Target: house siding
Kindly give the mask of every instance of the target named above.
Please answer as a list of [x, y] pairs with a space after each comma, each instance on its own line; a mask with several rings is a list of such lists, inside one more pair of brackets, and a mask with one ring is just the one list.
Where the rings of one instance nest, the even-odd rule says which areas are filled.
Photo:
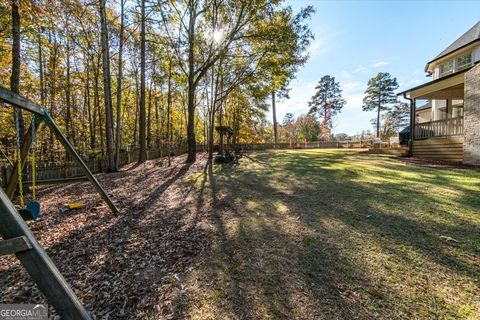
[[480, 64], [478, 64], [465, 74], [464, 99], [464, 163], [471, 165], [480, 165]]

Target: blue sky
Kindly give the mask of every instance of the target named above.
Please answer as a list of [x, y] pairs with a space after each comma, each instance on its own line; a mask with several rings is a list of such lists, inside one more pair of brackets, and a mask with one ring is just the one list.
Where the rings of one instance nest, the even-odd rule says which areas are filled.
[[291, 84], [290, 100], [277, 102], [277, 118], [282, 121], [285, 113], [290, 112], [297, 116], [308, 111], [307, 104], [314, 92], [315, 83], [325, 74], [333, 76], [340, 82], [347, 104], [335, 122], [334, 133], [355, 134], [365, 129], [371, 129], [370, 120], [375, 117], [374, 113], [361, 111], [362, 100], [368, 79], [379, 72], [388, 72], [397, 78], [401, 89], [407, 89], [431, 80], [424, 73], [425, 64], [476, 23], [480, 18], [480, 1], [307, 1], [294, 0], [287, 2], [296, 10], [310, 4], [317, 9], [309, 24], [316, 37], [310, 48], [311, 57], [309, 61], [301, 70]]

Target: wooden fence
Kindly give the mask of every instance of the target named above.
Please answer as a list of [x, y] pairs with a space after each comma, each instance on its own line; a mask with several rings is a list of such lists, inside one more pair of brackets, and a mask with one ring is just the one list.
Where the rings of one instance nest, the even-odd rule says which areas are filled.
[[[79, 180], [86, 178], [77, 163], [73, 161], [43, 162], [36, 163], [36, 182], [39, 184], [46, 184]], [[154, 159], [168, 156], [168, 151], [175, 155], [183, 154], [187, 152], [187, 148], [186, 144], [174, 145], [169, 149], [167, 146], [157, 149], [147, 151], [147, 159]], [[87, 159], [83, 159], [86, 164], [93, 173], [98, 173], [103, 171], [107, 166], [107, 160], [102, 157]], [[120, 154], [120, 167], [137, 161], [139, 157], [139, 149], [123, 150]], [[14, 167], [10, 164], [4, 164], [0, 166], [0, 186], [5, 187]], [[30, 185], [32, 181], [32, 167], [30, 162], [27, 162], [22, 171], [22, 180], [26, 185]], [[198, 146], [199, 151], [204, 151], [207, 149], [203, 144]]]
[[[299, 143], [281, 143], [275, 144], [271, 143], [253, 144], [240, 144], [235, 147], [245, 152], [258, 151], [276, 149], [316, 149], [321, 148], [347, 149], [370, 148], [393, 148], [397, 146], [388, 142], [376, 143], [372, 140], [360, 140], [358, 141], [323, 141]], [[60, 161], [58, 162], [41, 162], [36, 165], [36, 180], [38, 184], [46, 184], [81, 180], [85, 178], [81, 169], [74, 161]], [[93, 173], [98, 173], [103, 171], [107, 167], [106, 159], [99, 157], [84, 160], [87, 165]], [[139, 149], [123, 150], [120, 155], [120, 167], [137, 161], [139, 154]], [[0, 166], [0, 186], [5, 187], [8, 180], [13, 169], [11, 164], [6, 163]], [[154, 159], [168, 156], [168, 147], [164, 146], [160, 148], [148, 150], [147, 155], [147, 159]], [[27, 162], [23, 171], [23, 180], [26, 185], [30, 185], [32, 180], [32, 172], [31, 163]], [[187, 145], [183, 143], [178, 145], [172, 146], [170, 150], [176, 155], [187, 153]], [[206, 145], [199, 144], [196, 149], [201, 153], [207, 150]], [[217, 145], [214, 150], [219, 150]]]
[[[252, 144], [241, 144], [237, 147], [244, 151], [268, 150], [273, 149], [303, 149], [332, 148], [336, 149], [365, 148], [373, 148], [375, 145], [373, 140], [360, 140], [358, 141], [319, 141], [315, 142], [295, 143], [281, 143], [273, 144], [275, 143]], [[382, 147], [390, 147], [390, 143], [387, 142], [382, 143]]]

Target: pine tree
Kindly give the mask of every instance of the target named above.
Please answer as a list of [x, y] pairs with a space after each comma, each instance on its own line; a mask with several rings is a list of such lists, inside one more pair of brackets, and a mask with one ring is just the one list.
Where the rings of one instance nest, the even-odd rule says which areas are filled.
[[283, 120], [282, 124], [283, 126], [288, 125], [294, 123], [294, 117], [292, 113], [286, 113]]
[[390, 106], [398, 101], [394, 91], [399, 87], [396, 78], [392, 78], [390, 74], [385, 72], [380, 72], [368, 81], [368, 86], [365, 92], [365, 95], [363, 99], [363, 105], [362, 107], [363, 111], [370, 111], [375, 110], [377, 111], [376, 130], [377, 139], [380, 135], [380, 119], [381, 111], [390, 110]]
[[346, 102], [342, 97], [342, 91], [339, 82], [335, 82], [335, 78], [325, 74], [320, 80], [315, 88], [317, 90], [314, 96], [312, 96], [309, 106], [310, 107], [309, 114], [318, 114], [319, 120], [321, 118], [322, 134], [329, 136], [329, 134], [333, 124], [333, 118], [339, 113], [346, 103]]

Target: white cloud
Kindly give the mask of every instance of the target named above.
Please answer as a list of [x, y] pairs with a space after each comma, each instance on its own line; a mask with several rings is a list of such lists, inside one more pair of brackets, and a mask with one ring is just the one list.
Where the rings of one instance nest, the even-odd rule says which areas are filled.
[[[302, 81], [297, 79], [292, 82], [291, 89], [290, 94], [289, 92], [290, 99], [282, 101], [277, 101], [276, 105], [277, 117], [277, 121], [281, 123], [285, 114], [288, 113], [292, 113], [296, 117], [302, 114], [306, 114], [309, 108], [308, 103], [314, 94], [317, 82], [312, 82]], [[268, 116], [268, 120], [272, 122], [272, 116], [270, 111]]]
[[410, 76], [406, 77], [399, 78], [399, 85], [401, 90], [407, 89], [424, 83], [430, 80], [426, 77], [422, 69], [414, 69], [416, 70], [412, 71]]
[[309, 52], [310, 59], [314, 59], [316, 57], [328, 52], [328, 50], [327, 43], [322, 39], [317, 39], [313, 40], [308, 49], [308, 54]]
[[353, 77], [353, 75], [349, 72], [345, 70], [344, 69], [341, 73], [341, 76], [346, 79], [352, 79]]
[[377, 62], [371, 65], [373, 66], [371, 67], [378, 68], [389, 64], [389, 62], [385, 61], [381, 61]]
[[366, 86], [367, 85], [359, 81], [349, 81], [351, 82], [347, 82], [341, 83], [341, 88], [343, 89], [343, 93], [345, 96], [345, 94], [349, 95], [350, 94], [354, 94], [359, 92], [363, 92]]
[[356, 69], [354, 69], [353, 73], [369, 73], [370, 71], [370, 69], [362, 65], [358, 65]]
[[333, 29], [328, 26], [320, 26], [312, 30], [315, 38], [310, 45], [308, 49], [308, 52], [310, 56], [310, 60], [313, 60], [320, 56], [325, 54], [329, 52], [333, 49], [333, 46], [338, 45], [338, 39], [341, 39], [341, 31]]
[[419, 85], [422, 83], [422, 80], [418, 79], [414, 79], [404, 82], [400, 82], [399, 85], [401, 88], [414, 86]]

